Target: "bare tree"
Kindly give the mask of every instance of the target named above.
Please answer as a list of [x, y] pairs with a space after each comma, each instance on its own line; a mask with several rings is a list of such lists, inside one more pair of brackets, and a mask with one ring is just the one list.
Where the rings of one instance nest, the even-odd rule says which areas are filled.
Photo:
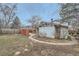
[[3, 28], [8, 28], [10, 22], [12, 22], [15, 17], [15, 12], [16, 14], [15, 10], [16, 12], [16, 4], [0, 4], [0, 15], [2, 22]]
[[21, 27], [21, 23], [19, 17], [16, 16], [14, 20], [13, 21], [11, 28], [17, 29]]
[[79, 7], [78, 9], [79, 5], [78, 3], [64, 3], [62, 4], [61, 5], [60, 15], [62, 19], [60, 19], [64, 22], [68, 22], [71, 26], [72, 25], [73, 28], [78, 27], [79, 27], [79, 20], [78, 22], [79, 18]]
[[41, 21], [41, 17], [37, 16], [32, 16], [31, 20], [30, 18], [28, 22], [31, 23], [32, 27], [36, 27], [40, 22]]
[[36, 29], [36, 32], [39, 37], [39, 26], [42, 19], [40, 18], [42, 17], [37, 16], [33, 16], [29, 21], [32, 25], [32, 27]]

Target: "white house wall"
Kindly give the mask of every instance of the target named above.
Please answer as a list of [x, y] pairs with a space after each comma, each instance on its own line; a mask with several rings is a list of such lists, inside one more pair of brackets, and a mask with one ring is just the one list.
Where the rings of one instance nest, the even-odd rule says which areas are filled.
[[68, 34], [68, 29], [66, 28], [61, 28], [60, 32], [61, 30], [60, 34], [60, 38], [65, 38]]
[[54, 26], [52, 27], [40, 27], [39, 30], [39, 35], [45, 37], [51, 38], [55, 38], [55, 30]]

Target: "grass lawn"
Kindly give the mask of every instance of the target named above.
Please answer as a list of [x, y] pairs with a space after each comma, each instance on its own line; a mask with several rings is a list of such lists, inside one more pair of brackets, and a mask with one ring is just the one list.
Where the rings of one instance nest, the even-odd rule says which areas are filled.
[[27, 42], [28, 37], [26, 36], [24, 36], [17, 34], [13, 35], [0, 35], [0, 55], [4, 56], [7, 55], [5, 56], [10, 55], [15, 55], [13, 54], [17, 51], [22, 51], [24, 48]]

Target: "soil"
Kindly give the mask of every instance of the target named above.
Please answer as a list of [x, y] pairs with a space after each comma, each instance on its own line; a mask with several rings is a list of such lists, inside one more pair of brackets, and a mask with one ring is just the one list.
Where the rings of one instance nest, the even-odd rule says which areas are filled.
[[[29, 42], [33, 44], [29, 45], [30, 47], [28, 51], [26, 52], [21, 53], [21, 56], [79, 56], [79, 44], [75, 45], [62, 45], [64, 46], [60, 45], [48, 45], [44, 44], [46, 45], [42, 44], [40, 44], [31, 42]], [[48, 42], [48, 41], [52, 42], [56, 41], [55, 42], [57, 41], [58, 42], [68, 41], [67, 42], [70, 40], [61, 40], [53, 39], [53, 40], [49, 38], [40, 38], [38, 39], [37, 37], [33, 37], [39, 40], [43, 40], [42, 41], [44, 40]]]
[[42, 46], [35, 46], [31, 49], [29, 51], [21, 53], [21, 56], [79, 56], [79, 49], [79, 45], [77, 45], [78, 47], [74, 46], [70, 48], [66, 46], [62, 47], [62, 49], [59, 45], [59, 47], [53, 46], [52, 47], [46, 46], [48, 47]]

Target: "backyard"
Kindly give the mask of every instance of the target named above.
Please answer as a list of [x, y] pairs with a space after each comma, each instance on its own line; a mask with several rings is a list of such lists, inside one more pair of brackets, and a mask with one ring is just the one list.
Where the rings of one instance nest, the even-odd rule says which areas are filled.
[[[79, 7], [78, 9], [79, 4], [74, 3], [70, 4], [71, 3], [63, 4], [65, 3], [61, 4], [62, 3], [49, 4], [45, 3], [47, 4], [41, 3], [42, 4], [36, 3], [38, 4], [34, 4], [28, 3], [30, 4], [25, 3], [21, 4], [10, 3], [10, 4], [3, 3], [1, 4], [0, 2], [0, 56], [79, 56]], [[57, 8], [54, 8], [55, 7]]]
[[[43, 56], [48, 55], [54, 55], [52, 56], [59, 55], [57, 56], [62, 55], [66, 55], [64, 56], [69, 55], [79, 55], [79, 45], [70, 46], [66, 46], [62, 45], [64, 46], [61, 46], [57, 45], [59, 46], [55, 45], [48, 45], [42, 46], [44, 45], [39, 45], [35, 44], [38, 46], [31, 47], [29, 44], [29, 46], [27, 45], [29, 37], [28, 39], [28, 36], [24, 36], [19, 34], [10, 34], [12, 35], [9, 34], [5, 35], [7, 34], [3, 35], [0, 35], [0, 55], [3, 56], [15, 56], [13, 55], [18, 56], [19, 55], [24, 56], [22, 55], [26, 56], [30, 55], [28, 56], [32, 55], [30, 56], [34, 55], [32, 56], [40, 55], [38, 56], [43, 55], [41, 56], [45, 55]], [[28, 49], [29, 48], [31, 49]]]

